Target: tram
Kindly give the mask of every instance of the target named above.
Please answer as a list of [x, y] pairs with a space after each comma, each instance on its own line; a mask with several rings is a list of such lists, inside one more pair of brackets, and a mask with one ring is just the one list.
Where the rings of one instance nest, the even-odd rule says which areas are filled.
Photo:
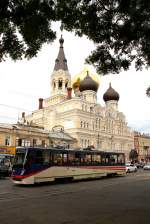
[[123, 175], [126, 173], [125, 162], [125, 155], [122, 153], [110, 152], [106, 152], [95, 150], [91, 150], [87, 149], [83, 150], [76, 150], [57, 148], [21, 147], [16, 149], [15, 161], [13, 165], [11, 178], [15, 184], [32, 184], [44, 182], [48, 182], [63, 178], [73, 180], [85, 179], [92, 178], [96, 178], [104, 176], [115, 175]]

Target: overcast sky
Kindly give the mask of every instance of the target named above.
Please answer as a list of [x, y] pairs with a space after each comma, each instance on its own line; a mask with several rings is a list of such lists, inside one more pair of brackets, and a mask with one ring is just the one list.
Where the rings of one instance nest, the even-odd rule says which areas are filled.
[[[56, 24], [54, 27], [56, 29], [58, 37], [52, 44], [44, 45], [42, 49], [38, 54], [36, 58], [34, 58], [29, 61], [25, 60], [13, 62], [9, 59], [0, 64], [0, 123], [15, 123], [24, 110], [26, 114], [31, 112], [34, 110], [38, 109], [38, 98], [48, 98], [50, 95], [50, 77], [54, 67], [55, 60], [58, 54], [59, 46], [59, 39], [61, 34]], [[150, 84], [150, 71], [146, 70], [137, 73], [132, 67], [128, 72], [124, 72], [114, 75], [100, 76], [100, 84], [98, 94], [98, 100], [101, 105], [104, 105], [103, 96], [104, 92], [108, 89], [110, 81], [112, 83], [112, 87], [120, 94], [119, 106], [119, 110], [125, 114], [128, 125], [133, 129], [147, 133], [150, 132], [150, 98], [146, 97], [145, 91]], [[85, 59], [95, 47], [93, 43], [89, 41], [86, 37], [78, 38], [74, 34], [63, 31], [65, 56], [66, 55], [68, 67], [72, 77], [81, 71], [84, 67], [84, 63]], [[94, 70], [91, 66], [90, 70]]]

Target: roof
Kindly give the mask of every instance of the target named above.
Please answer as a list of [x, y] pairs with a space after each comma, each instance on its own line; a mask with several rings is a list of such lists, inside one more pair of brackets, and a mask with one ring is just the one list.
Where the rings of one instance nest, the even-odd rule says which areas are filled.
[[50, 138], [59, 139], [67, 141], [75, 141], [75, 139], [68, 134], [64, 132], [60, 131], [61, 132], [55, 132], [51, 131], [50, 133], [49, 131], [49, 136]]
[[91, 75], [90, 77], [87, 70], [87, 75], [86, 76], [80, 83], [79, 88], [81, 92], [87, 90], [91, 90], [97, 92], [98, 88], [98, 83], [91, 78]]
[[47, 133], [49, 133], [49, 131], [39, 127], [35, 127], [27, 125], [19, 124], [9, 124], [5, 123], [7, 124], [3, 123], [0, 123], [0, 128], [10, 129], [13, 130], [13, 129], [20, 130], [30, 130], [32, 132]]
[[0, 128], [13, 129], [13, 125], [11, 124], [4, 123], [0, 123]]
[[111, 86], [111, 82], [109, 86], [109, 87], [105, 93], [104, 92], [103, 98], [105, 102], [108, 101], [112, 100], [119, 101], [119, 96], [118, 92], [116, 92]]
[[0, 123], [0, 128], [4, 128], [12, 130], [15, 129], [19, 131], [20, 130], [34, 132], [42, 134], [47, 134], [47, 136], [54, 139], [58, 139], [66, 141], [71, 141], [69, 142], [75, 141], [77, 140], [69, 135], [69, 134], [62, 131], [50, 131], [43, 128], [26, 125], [20, 124], [6, 124]]
[[54, 71], [57, 71], [61, 69], [62, 70], [66, 71], [68, 70], [67, 61], [65, 57], [63, 46], [64, 40], [62, 37], [62, 35], [60, 39], [59, 38], [60, 45], [59, 52], [56, 60], [55, 61]]

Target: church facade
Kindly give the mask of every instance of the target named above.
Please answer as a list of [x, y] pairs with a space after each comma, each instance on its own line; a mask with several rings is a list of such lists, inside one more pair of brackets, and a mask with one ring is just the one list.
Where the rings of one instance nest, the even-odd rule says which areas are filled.
[[60, 43], [59, 51], [51, 78], [51, 93], [49, 98], [45, 99], [39, 98], [39, 108], [28, 115], [24, 116], [21, 120], [21, 122], [38, 125], [44, 127], [44, 129], [51, 131], [53, 127], [58, 126], [64, 127], [65, 132], [69, 133], [73, 138], [77, 140], [74, 146], [82, 149], [89, 146], [104, 151], [111, 151], [124, 152], [126, 155], [126, 159], [128, 160], [130, 151], [134, 146], [134, 136], [127, 124], [124, 113], [118, 111], [119, 94], [112, 88], [111, 83], [106, 92], [104, 93], [103, 98], [105, 102], [105, 106], [101, 106], [97, 101], [97, 94], [99, 83], [95, 80], [93, 75], [88, 71], [84, 71], [84, 78], [78, 77], [73, 84], [72, 79], [68, 69], [67, 61], [65, 57], [63, 44], [65, 40], [61, 37], [59, 41]]

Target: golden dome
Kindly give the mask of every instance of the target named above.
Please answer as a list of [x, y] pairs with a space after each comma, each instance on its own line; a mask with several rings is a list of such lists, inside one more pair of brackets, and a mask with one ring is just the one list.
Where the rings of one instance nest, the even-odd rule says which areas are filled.
[[78, 86], [79, 87], [81, 81], [85, 79], [84, 78], [87, 76], [87, 72], [88, 72], [90, 76], [98, 85], [99, 87], [100, 80], [99, 79], [99, 75], [95, 73], [95, 74], [90, 72], [88, 68], [86, 66], [83, 70], [72, 78], [72, 88], [76, 88]]

